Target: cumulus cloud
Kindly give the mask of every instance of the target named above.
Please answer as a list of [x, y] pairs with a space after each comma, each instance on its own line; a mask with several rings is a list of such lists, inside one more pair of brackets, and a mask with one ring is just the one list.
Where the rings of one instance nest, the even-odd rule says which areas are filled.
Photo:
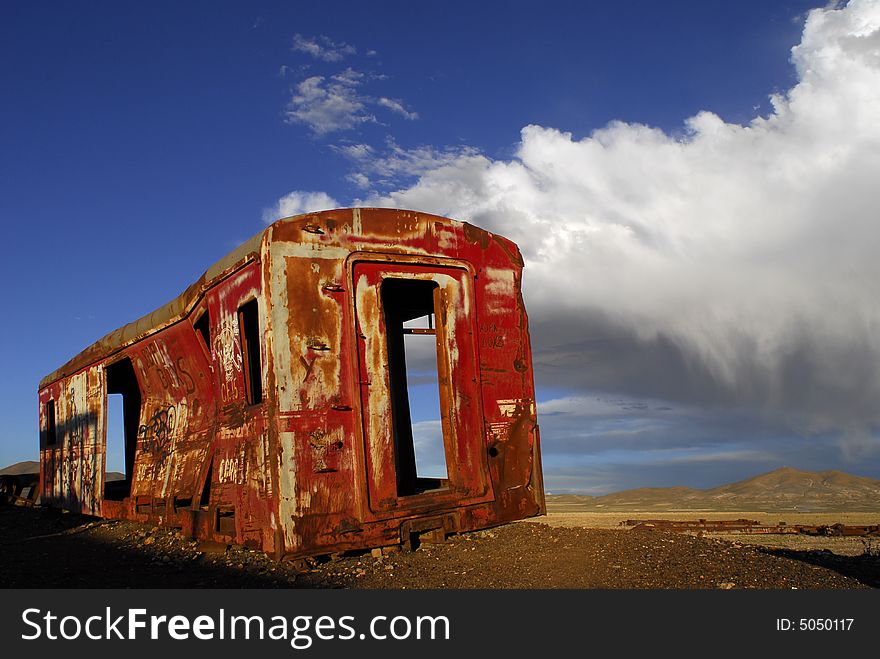
[[[602, 494], [631, 487], [688, 485], [692, 487], [711, 487], [743, 479], [784, 466], [819, 471], [842, 465], [840, 443], [813, 437], [805, 438], [791, 432], [780, 420], [758, 423], [750, 409], [716, 409], [619, 395], [615, 397], [573, 394], [540, 402], [538, 408], [542, 441], [542, 458], [547, 489], [552, 492], [576, 492], [588, 494]], [[875, 447], [873, 457], [864, 453], [852, 468], [856, 473], [873, 474], [879, 466]]]
[[351, 162], [355, 167], [354, 171], [348, 175], [349, 180], [362, 189], [366, 190], [372, 188], [386, 189], [406, 181], [411, 181], [429, 172], [433, 172], [444, 166], [457, 163], [467, 158], [479, 156], [479, 151], [473, 147], [463, 146], [448, 146], [441, 148], [428, 145], [423, 145], [412, 148], [403, 148], [391, 137], [387, 137], [383, 146], [379, 149], [364, 143], [336, 145], [332, 148]]
[[367, 195], [359, 204], [416, 208], [464, 219], [515, 239], [527, 260], [525, 283], [539, 382], [582, 390], [601, 389], [702, 405], [756, 410], [802, 433], [844, 432], [861, 451], [880, 421], [880, 257], [880, 221], [875, 200], [880, 161], [880, 2], [853, 0], [845, 7], [810, 11], [800, 44], [791, 51], [798, 81], [788, 92], [771, 96], [772, 111], [744, 125], [728, 123], [709, 110], [694, 115], [675, 135], [641, 124], [613, 122], [581, 139], [553, 127], [525, 126], [515, 158], [495, 161], [470, 150], [437, 160], [436, 154], [391, 154], [359, 172], [367, 181], [384, 170], [393, 175], [412, 163], [426, 163], [418, 182], [393, 192]]
[[[332, 133], [352, 130], [366, 123], [380, 123], [373, 112], [397, 115], [409, 121], [417, 120], [420, 114], [408, 107], [403, 100], [383, 95], [375, 95], [370, 88], [387, 79], [387, 76], [375, 70], [375, 62], [361, 71], [353, 67], [359, 66], [357, 60], [345, 69], [332, 75], [312, 75], [305, 77], [297, 84], [283, 113], [286, 122], [308, 126], [314, 137], [323, 137]], [[316, 38], [307, 38], [297, 33], [293, 39], [293, 50], [304, 53], [317, 60], [328, 63], [337, 63], [350, 56], [357, 55], [356, 47], [342, 42], [335, 42], [323, 35]], [[303, 77], [316, 64], [306, 63], [294, 68], [285, 64], [280, 67], [279, 76], [285, 77], [293, 72]], [[368, 50], [365, 54], [366, 59], [377, 55], [376, 51]]]
[[403, 105], [401, 101], [384, 97], [380, 97], [377, 101], [377, 104], [390, 110], [402, 116], [408, 120], [413, 120], [418, 119], [419, 116], [417, 112], [407, 110]]
[[280, 218], [288, 217], [306, 213], [337, 208], [341, 205], [324, 192], [293, 191], [279, 199], [272, 208], [264, 209], [263, 214], [263, 221], [268, 224]]
[[409, 120], [418, 119], [418, 113], [406, 109], [400, 101], [382, 97], [376, 98], [360, 90], [367, 81], [382, 80], [382, 75], [365, 73], [349, 68], [333, 76], [311, 76], [299, 82], [284, 112], [285, 120], [289, 123], [305, 124], [317, 138], [331, 133], [350, 130], [364, 123], [379, 123], [370, 108], [386, 109]]
[[308, 38], [296, 33], [293, 38], [292, 50], [305, 53], [316, 59], [328, 62], [335, 62], [340, 61], [347, 56], [356, 54], [356, 48], [344, 42], [335, 42], [326, 36], [320, 35], [315, 38]]
[[351, 129], [365, 122], [376, 122], [375, 118], [367, 109], [368, 99], [358, 92], [358, 88], [362, 83], [364, 75], [349, 68], [344, 71], [327, 79], [323, 76], [312, 76], [300, 82], [285, 111], [285, 118], [290, 123], [302, 123], [309, 127], [317, 137], [333, 132]]

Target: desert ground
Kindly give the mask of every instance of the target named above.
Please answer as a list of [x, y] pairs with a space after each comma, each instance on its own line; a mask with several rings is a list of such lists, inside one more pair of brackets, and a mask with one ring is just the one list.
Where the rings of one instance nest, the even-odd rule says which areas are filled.
[[[853, 538], [826, 538], [751, 536], [723, 537], [634, 529], [619, 525], [622, 520], [640, 517], [636, 512], [614, 513], [560, 512], [483, 531], [452, 536], [443, 544], [424, 544], [415, 551], [364, 552], [297, 562], [277, 563], [261, 553], [238, 546], [215, 546], [184, 537], [177, 530], [81, 516], [48, 509], [7, 506], [0, 508], [0, 587], [123, 588], [365, 588], [369, 589], [456, 588], [729, 589], [859, 589], [880, 587], [880, 553]], [[676, 513], [684, 519], [750, 518], [762, 521], [813, 524], [840, 522], [850, 524], [877, 524], [878, 514], [785, 516], [746, 512], [729, 513]]]
[[[702, 519], [711, 520], [732, 520], [745, 519], [757, 521], [763, 525], [774, 526], [784, 521], [787, 525], [830, 526], [838, 523], [846, 525], [880, 525], [880, 513], [861, 512], [851, 513], [839, 513], [825, 512], [819, 513], [746, 511], [734, 512], [691, 511], [673, 512], [592, 512], [568, 511], [563, 507], [536, 519], [543, 523], [556, 527], [630, 530], [624, 524], [627, 520], [656, 519], [683, 521]], [[707, 533], [710, 538], [770, 549], [788, 549], [798, 551], [829, 551], [842, 556], [857, 556], [875, 551], [880, 552], [880, 537], [841, 537], [791, 534]]]

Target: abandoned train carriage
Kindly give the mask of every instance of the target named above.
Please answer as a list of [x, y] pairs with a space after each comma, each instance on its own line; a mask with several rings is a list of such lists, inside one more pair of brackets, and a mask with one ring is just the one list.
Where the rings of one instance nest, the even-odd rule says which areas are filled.
[[[255, 546], [279, 558], [400, 544], [423, 534], [440, 535], [486, 527], [545, 512], [527, 318], [520, 291], [522, 259], [511, 241], [462, 222], [422, 213], [385, 209], [344, 209], [279, 220], [209, 269], [202, 278], [169, 304], [103, 338], [39, 383], [42, 504], [94, 515], [178, 526], [194, 537]], [[416, 461], [407, 377], [408, 339], [421, 336], [436, 346], [436, 386], [446, 473], [425, 476]], [[106, 479], [108, 394], [122, 395], [125, 479]]]

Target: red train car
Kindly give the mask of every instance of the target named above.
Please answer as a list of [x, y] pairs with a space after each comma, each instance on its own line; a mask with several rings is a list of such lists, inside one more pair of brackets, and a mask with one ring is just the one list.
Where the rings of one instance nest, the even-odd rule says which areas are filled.
[[[520, 289], [523, 262], [515, 243], [469, 224], [419, 212], [387, 209], [340, 209], [279, 220], [210, 268], [199, 280], [166, 306], [104, 337], [40, 382], [40, 489], [42, 504], [98, 516], [177, 526], [194, 537], [260, 548], [278, 559], [408, 543], [424, 533], [440, 537], [544, 513], [545, 508], [527, 318]], [[413, 423], [413, 406], [422, 405], [418, 382], [428, 381], [440, 421]], [[108, 442], [124, 444], [124, 479], [106, 479]], [[108, 437], [108, 399], [112, 394], [122, 398], [120, 438]], [[432, 435], [436, 465], [419, 458]]]

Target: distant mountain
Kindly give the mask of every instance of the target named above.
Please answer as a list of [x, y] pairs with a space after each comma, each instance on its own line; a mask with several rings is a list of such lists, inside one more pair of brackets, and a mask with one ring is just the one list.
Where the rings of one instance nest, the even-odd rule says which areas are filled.
[[809, 512], [880, 511], [880, 480], [847, 474], [839, 471], [809, 472], [786, 467], [741, 481], [706, 490], [683, 487], [634, 489], [597, 497], [570, 495], [547, 495], [547, 501], [550, 511], [608, 511], [612, 512], [735, 511], [794, 511]]
[[40, 470], [38, 461], [23, 461], [8, 466], [0, 470], [0, 475], [7, 475], [38, 474]]

